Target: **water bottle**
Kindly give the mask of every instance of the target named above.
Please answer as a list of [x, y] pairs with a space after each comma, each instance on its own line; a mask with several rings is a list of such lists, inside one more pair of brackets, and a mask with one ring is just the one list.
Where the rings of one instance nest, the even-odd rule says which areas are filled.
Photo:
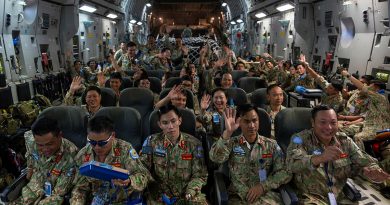
[[212, 116], [212, 121], [213, 135], [214, 137], [218, 137], [222, 135], [221, 128], [221, 117], [218, 112], [214, 112]]

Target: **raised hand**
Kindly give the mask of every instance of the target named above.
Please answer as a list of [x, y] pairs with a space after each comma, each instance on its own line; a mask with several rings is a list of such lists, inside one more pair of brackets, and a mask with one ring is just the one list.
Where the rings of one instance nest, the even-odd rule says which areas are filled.
[[390, 175], [382, 170], [383, 169], [374, 168], [364, 167], [363, 170], [363, 174], [375, 183], [381, 183], [385, 181], [390, 179]]
[[200, 105], [201, 106], [201, 110], [207, 110], [207, 109], [209, 106], [211, 102], [211, 96], [207, 94], [205, 94], [204, 96], [203, 94]]
[[77, 76], [75, 77], [74, 77], [70, 86], [70, 92], [73, 94], [78, 90], [81, 88], [82, 77], [78, 76]]
[[103, 87], [105, 84], [106, 79], [104, 73], [102, 72], [98, 72], [97, 75], [97, 80], [100, 87]]
[[338, 146], [329, 146], [325, 148], [324, 151], [321, 156], [322, 158], [322, 162], [327, 162], [336, 160], [340, 158], [340, 157], [343, 152], [341, 150]]
[[300, 54], [300, 56], [299, 60], [302, 62], [306, 62], [306, 59], [304, 54]]
[[169, 99], [173, 99], [177, 94], [178, 93], [181, 91], [182, 87], [179, 85], [174, 85], [174, 86], [170, 91], [167, 96]]
[[230, 108], [226, 108], [225, 112], [223, 114], [224, 119], [225, 123], [225, 130], [223, 136], [226, 139], [230, 138], [234, 131], [238, 129], [239, 125], [240, 118], [236, 119], [235, 117], [236, 115], [236, 109]]

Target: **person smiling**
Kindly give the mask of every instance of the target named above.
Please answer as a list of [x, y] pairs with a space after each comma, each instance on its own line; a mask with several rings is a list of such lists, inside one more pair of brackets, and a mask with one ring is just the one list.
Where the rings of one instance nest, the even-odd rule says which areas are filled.
[[368, 179], [375, 183], [381, 183], [390, 178], [390, 175], [382, 170], [374, 159], [361, 150], [346, 134], [338, 131], [336, 112], [332, 109], [325, 105], [320, 105], [313, 108], [312, 113], [312, 129], [305, 130], [292, 136], [290, 144], [287, 150], [287, 167], [294, 175], [293, 181], [296, 187], [299, 200], [304, 204], [310, 203], [319, 204], [335, 204], [335, 202], [342, 204], [351, 204], [352, 202], [346, 197], [342, 191], [349, 177], [353, 177], [357, 170]]

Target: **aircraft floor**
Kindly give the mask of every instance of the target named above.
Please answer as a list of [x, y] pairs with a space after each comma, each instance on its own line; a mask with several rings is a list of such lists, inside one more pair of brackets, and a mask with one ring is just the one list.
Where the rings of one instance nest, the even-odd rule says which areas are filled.
[[378, 190], [378, 186], [367, 181], [359, 177], [356, 177], [352, 182], [359, 191], [361, 192], [362, 198], [359, 202], [359, 205], [389, 205], [390, 203], [390, 199], [385, 198]]

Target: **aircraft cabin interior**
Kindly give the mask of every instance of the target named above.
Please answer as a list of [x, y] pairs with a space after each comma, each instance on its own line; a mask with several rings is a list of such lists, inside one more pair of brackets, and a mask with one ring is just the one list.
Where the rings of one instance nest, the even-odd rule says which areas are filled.
[[390, 205], [390, 0], [0, 0], [0, 204], [92, 204], [96, 205], [115, 204], [284, 204], [288, 205], [309, 204], [335, 204]]

